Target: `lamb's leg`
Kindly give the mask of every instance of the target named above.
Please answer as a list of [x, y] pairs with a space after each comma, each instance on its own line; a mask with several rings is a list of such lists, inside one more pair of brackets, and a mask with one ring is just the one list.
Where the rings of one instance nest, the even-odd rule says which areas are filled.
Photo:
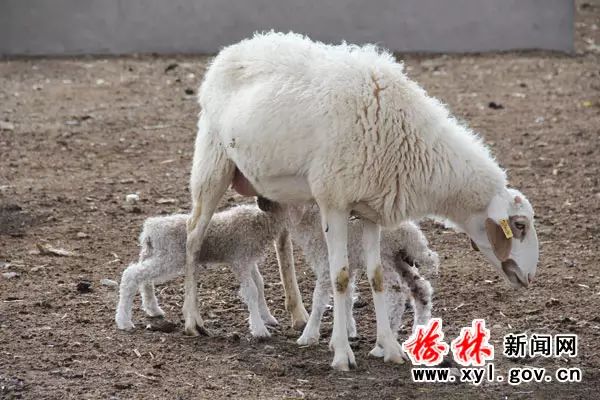
[[318, 343], [320, 335], [320, 325], [323, 314], [326, 308], [331, 290], [331, 283], [327, 277], [329, 273], [328, 266], [324, 265], [315, 270], [323, 274], [317, 277], [312, 299], [312, 309], [306, 325], [301, 336], [296, 342], [300, 345], [310, 345]]
[[297, 282], [294, 263], [292, 242], [288, 231], [284, 230], [275, 241], [275, 246], [277, 258], [279, 266], [280, 275], [284, 290], [285, 298], [285, 308], [290, 313], [293, 328], [299, 330], [305, 326], [308, 319], [308, 314], [304, 306], [301, 294]]
[[231, 266], [232, 267], [240, 282], [240, 295], [246, 305], [247, 305], [249, 313], [249, 325], [252, 336], [260, 338], [270, 337], [270, 334], [261, 317], [260, 311], [258, 303], [259, 299], [258, 290], [252, 277], [252, 272], [246, 265], [236, 264]]
[[131, 264], [126, 268], [122, 274], [119, 293], [119, 300], [115, 317], [115, 320], [119, 329], [129, 330], [134, 328], [131, 315], [133, 304], [133, 300], [138, 289], [142, 283], [156, 279], [160, 274], [160, 270], [158, 267], [158, 259], [150, 258], [140, 262]]
[[322, 216], [322, 223], [327, 243], [330, 275], [334, 294], [334, 314], [333, 329], [330, 346], [334, 351], [334, 358], [331, 366], [336, 370], [347, 371], [356, 366], [355, 357], [348, 340], [347, 329], [347, 311], [346, 304], [350, 281], [349, 267], [347, 250], [348, 238], [348, 212], [337, 209], [328, 209], [319, 204]]
[[403, 363], [402, 349], [391, 329], [385, 296], [384, 276], [380, 252], [380, 227], [372, 222], [364, 221], [363, 226], [363, 246], [368, 278], [372, 288], [373, 298], [376, 313], [377, 329], [377, 345], [383, 348], [384, 356], [384, 361], [391, 361], [397, 363]]
[[278, 321], [273, 317], [266, 302], [264, 294], [264, 281], [257, 264], [255, 264], [251, 271], [251, 275], [255, 285], [258, 291], [258, 304], [261, 317], [265, 324], [274, 326], [278, 326]]
[[199, 120], [190, 185], [193, 203], [191, 216], [188, 221], [187, 232], [185, 278], [184, 285], [185, 292], [183, 308], [185, 323], [185, 333], [194, 336], [199, 335], [199, 329], [204, 331], [204, 324], [197, 307], [197, 285], [195, 275], [194, 255], [200, 250], [208, 225], [218, 203], [232, 181], [235, 169], [234, 163], [228, 160], [223, 147], [208, 129], [206, 117], [202, 114]]
[[140, 287], [140, 291], [142, 299], [142, 307], [148, 316], [153, 317], [161, 317], [165, 315], [164, 311], [160, 307], [158, 303], [158, 299], [156, 297], [154, 287], [154, 283], [151, 281], [147, 281], [142, 283]]

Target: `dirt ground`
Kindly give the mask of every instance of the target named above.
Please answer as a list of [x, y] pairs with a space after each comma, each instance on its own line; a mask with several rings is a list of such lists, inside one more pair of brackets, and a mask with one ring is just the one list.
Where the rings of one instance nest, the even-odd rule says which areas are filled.
[[[115, 329], [116, 288], [100, 284], [102, 278], [118, 281], [123, 268], [137, 257], [137, 235], [145, 217], [189, 210], [190, 199], [187, 188], [198, 107], [194, 95], [206, 67], [207, 57], [150, 57], [3, 60], [0, 64], [0, 237], [0, 398], [54, 399], [75, 398], [213, 398], [267, 399], [274, 398], [482, 398], [509, 399], [532, 398], [597, 398], [600, 387], [600, 296], [599, 245], [600, 182], [600, 1], [577, 2], [576, 55], [535, 52], [470, 55], [402, 55], [410, 75], [483, 136], [510, 177], [510, 183], [527, 194], [536, 209], [541, 258], [535, 284], [527, 290], [514, 292], [468, 244], [467, 238], [426, 221], [422, 227], [443, 262], [438, 276], [431, 279], [435, 289], [434, 315], [443, 318], [446, 337], [453, 337], [474, 318], [486, 318], [499, 355], [502, 336], [509, 332], [578, 333], [580, 354], [574, 359], [537, 358], [516, 362], [498, 355], [495, 366], [503, 373], [516, 366], [546, 367], [551, 373], [560, 367], [580, 367], [583, 371], [582, 383], [525, 384], [513, 387], [505, 383], [485, 383], [480, 387], [464, 384], [412, 384], [409, 365], [390, 365], [367, 356], [374, 342], [374, 314], [365, 278], [358, 283], [363, 300], [356, 312], [360, 337], [354, 344], [359, 369], [349, 373], [333, 372], [329, 366], [332, 356], [327, 349], [332, 315], [326, 312], [321, 341], [317, 347], [298, 348], [285, 311], [276, 263], [272, 254], [263, 266], [268, 300], [280, 324], [269, 341], [250, 340], [245, 308], [238, 298], [236, 280], [226, 267], [209, 269], [200, 279], [200, 303], [213, 337], [189, 338], [182, 335], [181, 314], [183, 291], [180, 279], [158, 288], [168, 319], [178, 323], [175, 333], [152, 332], [142, 329], [148, 322], [135, 301], [136, 330], [128, 334]], [[307, 308], [310, 304], [313, 275], [297, 253], [298, 276]], [[49, 245], [77, 253], [73, 256], [41, 255], [37, 245]], [[139, 192], [139, 205], [125, 204], [125, 195]], [[91, 292], [83, 293], [77, 289], [81, 281], [91, 281]], [[223, 207], [241, 200], [228, 192]]]

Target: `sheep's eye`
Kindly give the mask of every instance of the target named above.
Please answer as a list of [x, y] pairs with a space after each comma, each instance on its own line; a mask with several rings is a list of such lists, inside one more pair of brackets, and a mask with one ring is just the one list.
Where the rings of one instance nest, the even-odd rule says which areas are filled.
[[515, 228], [520, 231], [524, 231], [526, 227], [527, 226], [523, 223], [521, 222], [515, 222]]

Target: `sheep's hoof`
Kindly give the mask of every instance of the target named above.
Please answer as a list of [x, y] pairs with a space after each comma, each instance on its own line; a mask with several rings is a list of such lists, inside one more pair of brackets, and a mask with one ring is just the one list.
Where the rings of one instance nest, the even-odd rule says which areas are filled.
[[317, 344], [319, 341], [319, 335], [303, 334], [297, 340], [297, 344], [303, 346], [308, 346]]
[[303, 308], [297, 312], [293, 314], [292, 315], [292, 326], [294, 330], [302, 331], [306, 325], [308, 321], [309, 316], [308, 312], [304, 309]]
[[384, 356], [384, 351], [382, 347], [378, 345], [377, 345], [369, 352], [369, 356], [370, 355], [377, 358], [383, 358]]
[[263, 340], [271, 337], [271, 335], [267, 328], [264, 325], [263, 327], [251, 330], [251, 333], [253, 337], [259, 340]]
[[262, 318], [264, 323], [267, 325], [272, 326], [278, 326], [279, 324], [279, 323], [276, 318], [275, 318], [271, 315], [267, 315]]
[[335, 352], [334, 359], [331, 365], [334, 370], [341, 371], [348, 371], [351, 369], [355, 369], [357, 366], [353, 352], [348, 344], [345, 348]]

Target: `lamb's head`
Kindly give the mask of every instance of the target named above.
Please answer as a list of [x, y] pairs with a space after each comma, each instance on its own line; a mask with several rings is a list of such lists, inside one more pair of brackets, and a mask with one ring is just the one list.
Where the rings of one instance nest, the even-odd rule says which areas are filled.
[[470, 237], [474, 249], [481, 251], [484, 255], [504, 276], [514, 287], [527, 287], [532, 281], [536, 272], [539, 255], [539, 245], [534, 223], [534, 212], [532, 206], [524, 195], [515, 189], [506, 189], [502, 193], [495, 195], [484, 212], [476, 213], [469, 218], [465, 225], [465, 230]]

